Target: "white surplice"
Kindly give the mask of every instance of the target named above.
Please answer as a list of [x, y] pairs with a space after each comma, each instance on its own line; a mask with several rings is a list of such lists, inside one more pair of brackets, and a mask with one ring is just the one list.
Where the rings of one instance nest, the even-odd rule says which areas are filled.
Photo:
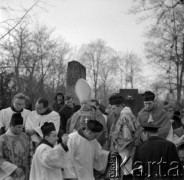
[[[54, 111], [52, 111], [48, 114], [42, 115], [38, 114], [36, 111], [32, 111], [31, 114], [32, 114], [32, 118], [27, 121], [26, 122], [25, 126], [26, 130], [34, 130], [41, 136], [39, 137], [43, 137], [43, 135], [41, 131], [41, 126], [46, 122], [53, 122], [55, 126], [57, 134], [59, 132], [60, 122], [60, 117], [58, 113]], [[31, 136], [31, 138], [33, 142], [40, 142], [40, 138], [35, 134]]]
[[[12, 115], [15, 113], [17, 113], [10, 108], [12, 107], [7, 107], [9, 108], [3, 109], [0, 111], [0, 128], [3, 127], [5, 127], [6, 132], [9, 127]], [[21, 113], [22, 116], [24, 121], [23, 122], [24, 126], [26, 122], [26, 121], [30, 121], [31, 119], [31, 111], [27, 110], [28, 109], [23, 109], [23, 111]]]
[[72, 158], [73, 156], [73, 163], [76, 175], [78, 180], [95, 180], [93, 172], [93, 169], [95, 169], [103, 173], [106, 169], [108, 161], [109, 151], [103, 150], [101, 146], [96, 139], [92, 140], [89, 140], [84, 137], [82, 137], [78, 132], [74, 132], [70, 134], [69, 135], [69, 139], [68, 144], [71, 155]]
[[44, 144], [39, 145], [37, 148], [32, 160], [30, 176], [29, 180], [63, 180], [62, 168], [67, 168], [68, 166], [68, 162], [64, 160], [66, 159], [64, 157], [66, 152], [64, 150], [59, 143], [58, 145], [57, 145], [53, 148], [48, 145], [43, 143]]

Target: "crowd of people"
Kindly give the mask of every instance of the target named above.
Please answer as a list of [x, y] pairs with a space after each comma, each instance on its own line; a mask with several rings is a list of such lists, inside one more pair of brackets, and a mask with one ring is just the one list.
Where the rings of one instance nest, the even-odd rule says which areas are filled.
[[[143, 94], [144, 108], [138, 113], [137, 117], [133, 114], [131, 108], [125, 105], [125, 97], [118, 93], [112, 94], [109, 98], [110, 112], [108, 113], [100, 106], [99, 101], [95, 99], [91, 99], [91, 94], [89, 86], [85, 80], [82, 80], [77, 83], [76, 93], [81, 105], [74, 105], [74, 99], [72, 95], [65, 95], [61, 92], [57, 92], [54, 104], [51, 106], [46, 98], [40, 97], [33, 108], [30, 104], [30, 99], [22, 93], [16, 94], [13, 98], [11, 107], [0, 110], [0, 179], [5, 180], [93, 180], [148, 179], [183, 179], [184, 151], [184, 128], [182, 116], [183, 112], [177, 111], [168, 103], [159, 106], [155, 101], [155, 95], [152, 91], [147, 91]], [[112, 156], [120, 157], [120, 161], [118, 169], [113, 169], [109, 163]], [[120, 174], [116, 176], [116, 171], [120, 171]]]

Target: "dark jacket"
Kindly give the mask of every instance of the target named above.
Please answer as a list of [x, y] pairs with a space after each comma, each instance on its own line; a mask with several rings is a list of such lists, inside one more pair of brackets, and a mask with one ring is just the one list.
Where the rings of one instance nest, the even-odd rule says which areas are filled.
[[[133, 159], [132, 170], [133, 168], [134, 179], [158, 179], [160, 180], [165, 179], [169, 180], [174, 179], [182, 179], [179, 175], [183, 174], [183, 169], [175, 146], [173, 143], [162, 138], [157, 136], [152, 136], [145, 142], [136, 149], [135, 154]], [[143, 168], [143, 172], [140, 176], [140, 171], [136, 170], [141, 164]], [[171, 169], [174, 168], [177, 167], [178, 173], [177, 172], [175, 168], [175, 170]], [[177, 178], [173, 176], [177, 174]], [[149, 174], [151, 176], [148, 178]], [[139, 177], [141, 176], [142, 178]]]
[[66, 105], [64, 105], [63, 108], [60, 109], [58, 113], [59, 113], [60, 117], [60, 129], [64, 132], [62, 133], [66, 133], [66, 128], [67, 120], [72, 116], [73, 112], [73, 108], [69, 107]]
[[[57, 92], [56, 97], [55, 95], [55, 100], [52, 106], [53, 106], [53, 110], [57, 112], [64, 106], [64, 96], [62, 92]], [[58, 104], [57, 98], [57, 95], [62, 95], [62, 102], [61, 100]]]

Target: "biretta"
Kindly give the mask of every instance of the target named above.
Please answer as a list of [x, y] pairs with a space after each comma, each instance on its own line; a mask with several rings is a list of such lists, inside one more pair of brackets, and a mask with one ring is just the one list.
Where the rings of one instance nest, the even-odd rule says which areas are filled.
[[99, 121], [95, 120], [88, 120], [87, 123], [87, 127], [90, 131], [95, 132], [101, 132], [103, 130], [103, 126]]
[[9, 123], [13, 126], [19, 125], [23, 125], [23, 116], [22, 118], [21, 113], [14, 113], [11, 118], [11, 123]]
[[141, 126], [146, 130], [157, 130], [161, 127], [158, 125], [153, 124], [155, 123], [142, 123]]
[[56, 130], [54, 124], [55, 123], [49, 122], [45, 122], [44, 125], [41, 126], [41, 130], [44, 136], [49, 134], [51, 132]]
[[125, 103], [125, 99], [124, 98], [121, 94], [117, 93], [114, 94], [109, 97], [109, 104], [113, 105], [117, 105], [124, 104]]

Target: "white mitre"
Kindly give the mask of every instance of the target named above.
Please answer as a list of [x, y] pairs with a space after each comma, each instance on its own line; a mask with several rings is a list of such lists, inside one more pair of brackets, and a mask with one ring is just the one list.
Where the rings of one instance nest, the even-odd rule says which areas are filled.
[[90, 101], [91, 99], [91, 88], [87, 82], [86, 80], [81, 78], [81, 79], [78, 80], [75, 86], [75, 92], [81, 104], [84, 103], [86, 103]]

